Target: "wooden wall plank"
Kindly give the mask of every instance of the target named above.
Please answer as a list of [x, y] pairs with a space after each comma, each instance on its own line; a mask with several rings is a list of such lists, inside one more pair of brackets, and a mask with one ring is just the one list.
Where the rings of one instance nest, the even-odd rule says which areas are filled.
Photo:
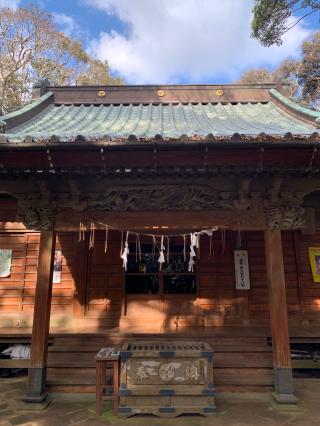
[[[215, 254], [210, 258], [208, 254], [209, 241], [205, 236], [201, 243], [201, 254], [198, 264], [198, 294], [194, 302], [185, 304], [182, 321], [188, 324], [190, 315], [205, 317], [205, 324], [216, 323], [218, 314], [221, 323], [227, 324], [237, 319], [242, 322], [247, 315], [241, 308], [242, 301], [247, 300], [248, 317], [249, 323], [259, 319], [267, 324], [269, 316], [267, 277], [263, 232], [256, 231], [243, 233], [242, 241], [249, 254], [251, 289], [244, 297], [242, 292], [236, 292], [234, 275], [233, 250], [237, 235], [226, 232], [226, 248], [222, 251], [222, 237], [220, 230], [214, 234], [213, 246]], [[57, 236], [57, 248], [61, 247], [63, 251], [63, 259], [61, 284], [53, 284], [52, 315], [66, 315], [71, 318], [76, 316], [74, 291], [83, 291], [82, 300], [78, 307], [83, 315], [86, 307], [86, 318], [95, 318], [97, 326], [101, 317], [101, 326], [115, 325], [115, 317], [121, 317], [124, 298], [124, 275], [119, 254], [120, 250], [119, 233], [111, 233], [107, 255], [104, 254], [104, 232], [99, 230], [96, 234], [96, 245], [89, 255], [88, 267], [83, 269], [83, 262], [79, 261], [77, 233], [64, 233]], [[39, 251], [39, 233], [31, 232], [0, 232], [0, 248], [13, 248], [13, 254], [11, 275], [6, 278], [0, 278], [0, 312], [17, 314], [20, 309], [22, 314], [29, 315], [33, 308], [37, 266]], [[320, 321], [320, 284], [313, 283], [308, 254], [308, 247], [320, 245], [320, 234], [299, 236], [299, 252], [295, 253], [294, 234], [290, 232], [282, 232], [283, 248], [287, 299], [290, 323], [298, 326], [304, 318]], [[168, 300], [160, 309], [158, 320], [159, 328], [164, 321], [163, 312], [164, 308], [168, 319], [167, 323], [174, 324], [177, 308], [177, 302]], [[149, 318], [142, 309], [138, 309], [138, 316], [141, 324]], [[110, 316], [110, 324], [106, 321]]]

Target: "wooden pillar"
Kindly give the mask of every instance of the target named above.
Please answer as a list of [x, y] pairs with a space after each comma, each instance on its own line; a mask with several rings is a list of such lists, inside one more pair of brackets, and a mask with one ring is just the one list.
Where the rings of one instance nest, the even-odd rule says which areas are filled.
[[283, 403], [295, 403], [296, 399], [293, 393], [293, 383], [291, 363], [290, 342], [289, 336], [287, 307], [284, 270], [281, 230], [275, 230], [267, 229], [265, 233], [266, 257], [268, 276], [269, 296], [270, 314], [272, 337], [273, 363], [274, 383], [275, 391], [274, 396], [277, 401]]
[[46, 398], [47, 394], [45, 389], [46, 381], [46, 374], [48, 347], [48, 343], [50, 316], [52, 288], [52, 280], [55, 246], [55, 232], [51, 230], [41, 232], [38, 264], [34, 311], [31, 344], [31, 352], [30, 367], [28, 371], [28, 388], [23, 400], [27, 402], [41, 402]]

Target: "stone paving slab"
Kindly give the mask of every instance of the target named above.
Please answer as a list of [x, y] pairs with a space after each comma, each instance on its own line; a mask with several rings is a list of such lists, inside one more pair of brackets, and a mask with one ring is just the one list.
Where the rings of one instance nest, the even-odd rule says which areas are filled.
[[99, 418], [95, 414], [95, 404], [93, 395], [77, 394], [55, 394], [51, 396], [51, 403], [45, 408], [31, 410], [20, 400], [26, 387], [26, 377], [0, 379], [0, 426], [101, 426], [169, 426], [227, 426], [320, 426], [319, 398], [320, 392], [320, 379], [295, 379], [296, 396], [300, 399], [297, 406], [291, 407], [280, 406], [273, 402], [270, 394], [222, 394], [217, 396], [216, 401], [218, 412], [216, 416], [208, 417], [186, 415], [171, 419], [162, 419], [152, 416], [135, 416], [127, 419], [119, 418], [113, 414], [111, 404], [105, 402], [103, 415]]

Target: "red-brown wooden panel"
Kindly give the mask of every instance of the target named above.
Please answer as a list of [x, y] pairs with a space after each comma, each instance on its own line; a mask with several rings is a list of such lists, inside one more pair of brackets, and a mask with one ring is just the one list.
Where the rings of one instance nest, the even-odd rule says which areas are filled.
[[203, 147], [203, 150], [181, 151], [175, 151], [171, 150], [166, 151], [160, 150], [156, 153], [156, 160], [159, 166], [165, 167], [168, 166], [203, 166], [205, 163], [205, 151]]
[[35, 168], [37, 167], [47, 169], [50, 167], [50, 164], [47, 153], [44, 151], [25, 151], [22, 153], [19, 151], [15, 151], [13, 152], [1, 152], [1, 164], [5, 167], [26, 167]]
[[209, 148], [207, 153], [206, 162], [207, 165], [226, 165], [230, 166], [245, 165], [257, 165], [259, 160], [259, 153], [258, 149], [223, 149], [225, 150]]
[[53, 166], [57, 168], [64, 167], [72, 167], [83, 166], [99, 167], [103, 168], [103, 163], [100, 151], [99, 151], [97, 147], [97, 150], [89, 150], [81, 151], [69, 150], [71, 151], [63, 150], [52, 150], [51, 155]]
[[140, 150], [122, 152], [120, 151], [109, 151], [104, 148], [104, 159], [106, 167], [110, 168], [114, 168], [121, 167], [119, 168], [144, 167], [151, 167], [156, 164], [155, 157], [153, 150], [144, 151]]
[[263, 156], [263, 165], [266, 166], [289, 165], [296, 165], [303, 166], [307, 167], [311, 160], [313, 153], [313, 147], [307, 148], [301, 148], [289, 149], [284, 147], [283, 149], [265, 149]]
[[[16, 313], [19, 311], [30, 312], [31, 321], [32, 317], [36, 287], [37, 269], [39, 250], [39, 234], [30, 232], [18, 233], [2, 232], [0, 235], [0, 248], [9, 248], [13, 249], [13, 256], [10, 277], [0, 278], [0, 316], [2, 311]], [[53, 294], [52, 303], [65, 311], [65, 305], [68, 305], [70, 312], [72, 307], [74, 288], [74, 272], [73, 263], [75, 242], [76, 234], [69, 233], [60, 235], [56, 238], [58, 242], [57, 247], [62, 249], [63, 255], [61, 283], [53, 284]]]

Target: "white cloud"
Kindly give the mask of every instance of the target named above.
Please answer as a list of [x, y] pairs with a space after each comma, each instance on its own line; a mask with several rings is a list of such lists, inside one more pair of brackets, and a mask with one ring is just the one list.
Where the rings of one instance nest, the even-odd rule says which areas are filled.
[[54, 12], [53, 14], [54, 20], [59, 29], [64, 32], [67, 36], [71, 37], [74, 33], [78, 31], [78, 26], [73, 17], [65, 14], [61, 13]]
[[128, 82], [137, 83], [166, 83], [175, 82], [181, 77], [195, 82], [200, 81], [218, 79], [223, 75], [231, 80], [239, 77], [242, 71], [250, 67], [267, 66], [275, 66], [287, 56], [297, 54], [302, 41], [310, 32], [300, 24], [286, 34], [283, 45], [266, 48], [250, 37], [251, 30], [250, 25], [253, 0], [108, 0], [82, 0], [82, 2], [116, 16], [129, 26], [129, 35], [124, 35], [115, 31], [101, 33], [99, 37], [91, 42], [91, 50], [101, 59], [107, 59], [111, 67], [125, 77]]
[[5, 8], [3, 7], [15, 9], [19, 6], [20, 0], [0, 0], [0, 8]]

